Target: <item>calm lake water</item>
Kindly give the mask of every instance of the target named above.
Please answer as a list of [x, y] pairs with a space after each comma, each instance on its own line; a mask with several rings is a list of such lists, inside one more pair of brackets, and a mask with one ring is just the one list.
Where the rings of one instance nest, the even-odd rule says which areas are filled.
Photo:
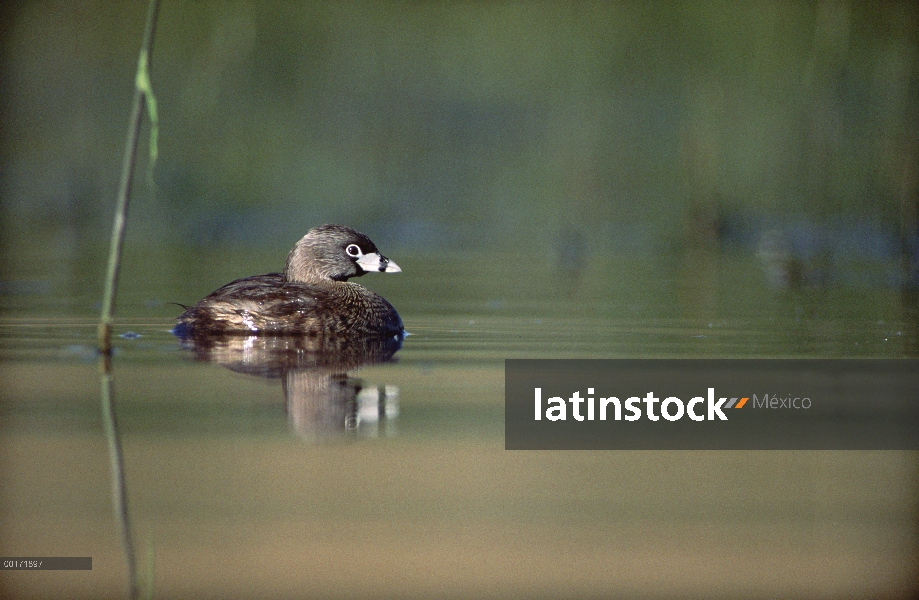
[[[505, 358], [917, 357], [916, 313], [896, 289], [834, 286], [785, 289], [767, 285], [752, 257], [723, 257], [664, 265], [634, 258], [588, 267], [579, 277], [561, 280], [555, 271], [504, 257], [454, 256], [438, 264], [431, 256], [393, 256], [405, 270], [399, 277], [365, 277], [360, 282], [382, 293], [399, 309], [410, 335], [391, 361], [345, 369], [301, 348], [253, 341], [206, 351], [184, 348], [169, 331], [180, 309], [165, 302], [191, 302], [238, 274], [197, 274], [134, 288], [129, 274], [120, 298], [113, 367], [115, 406], [124, 461], [128, 506], [142, 589], [156, 598], [343, 597], [907, 597], [916, 591], [918, 459], [915, 452], [512, 452], [504, 451], [504, 363]], [[55, 283], [21, 282], [4, 287], [0, 345], [0, 470], [0, 554], [7, 556], [93, 556], [93, 571], [0, 572], [0, 590], [5, 597], [125, 598], [129, 580], [112, 503], [109, 458], [102, 418], [92, 291], [77, 287], [62, 295]]]

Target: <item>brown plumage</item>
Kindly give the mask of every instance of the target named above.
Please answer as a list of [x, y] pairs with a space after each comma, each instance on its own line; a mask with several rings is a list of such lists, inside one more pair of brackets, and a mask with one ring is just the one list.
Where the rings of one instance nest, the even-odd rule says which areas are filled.
[[397, 272], [402, 271], [395, 263], [382, 256], [368, 237], [347, 227], [336, 225], [324, 225], [310, 230], [295, 246], [288, 256], [284, 272], [255, 276], [236, 280], [211, 293], [180, 316], [174, 332], [181, 337], [236, 334], [301, 335], [330, 337], [337, 336], [404, 336], [402, 321], [392, 305], [380, 296], [347, 279], [360, 276], [367, 272]]

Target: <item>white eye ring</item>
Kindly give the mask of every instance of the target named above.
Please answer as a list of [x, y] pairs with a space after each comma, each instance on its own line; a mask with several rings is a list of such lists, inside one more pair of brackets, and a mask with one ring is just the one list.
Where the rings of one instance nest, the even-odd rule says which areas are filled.
[[348, 255], [352, 257], [359, 257], [363, 254], [359, 246], [355, 244], [349, 244], [345, 250]]

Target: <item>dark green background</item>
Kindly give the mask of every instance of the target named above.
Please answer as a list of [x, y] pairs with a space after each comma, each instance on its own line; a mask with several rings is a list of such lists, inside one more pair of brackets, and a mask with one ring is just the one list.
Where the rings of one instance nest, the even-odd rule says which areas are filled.
[[[563, 274], [607, 273], [609, 257], [651, 257], [653, 266], [628, 278], [640, 287], [709, 251], [761, 256], [767, 283], [882, 288], [915, 285], [919, 91], [919, 11], [913, 3], [677, 2], [636, 3], [188, 2], [163, 1], [153, 57], [153, 80], [160, 116], [159, 159], [149, 185], [143, 148], [125, 245], [138, 279], [123, 282], [143, 300], [188, 302], [230, 278], [279, 268], [289, 247], [311, 226], [336, 221], [367, 231], [388, 254], [450, 261], [461, 251], [477, 250], [513, 265], [520, 280], [549, 267]], [[145, 11], [139, 2], [21, 2], [3, 5], [0, 70], [3, 134], [0, 144], [0, 214], [5, 292], [98, 295]], [[197, 288], [193, 260], [208, 266], [206, 282]]]

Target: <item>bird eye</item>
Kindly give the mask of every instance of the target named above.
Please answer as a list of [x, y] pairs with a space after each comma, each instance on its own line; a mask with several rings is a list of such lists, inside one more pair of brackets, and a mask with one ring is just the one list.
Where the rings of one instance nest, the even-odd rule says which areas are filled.
[[362, 255], [361, 249], [355, 244], [351, 244], [346, 247], [346, 252], [349, 256], [354, 257], [358, 257]]

